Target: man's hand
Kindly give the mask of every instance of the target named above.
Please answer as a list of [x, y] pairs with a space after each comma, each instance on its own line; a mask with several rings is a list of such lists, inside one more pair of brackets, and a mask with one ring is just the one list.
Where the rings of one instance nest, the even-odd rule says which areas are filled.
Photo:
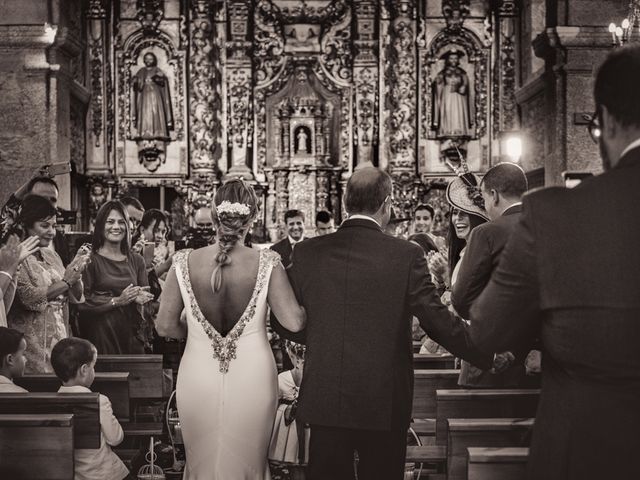
[[510, 367], [515, 360], [515, 356], [511, 352], [507, 351], [502, 353], [496, 354], [494, 356], [493, 367], [490, 372], [494, 374], [500, 373], [504, 371]]

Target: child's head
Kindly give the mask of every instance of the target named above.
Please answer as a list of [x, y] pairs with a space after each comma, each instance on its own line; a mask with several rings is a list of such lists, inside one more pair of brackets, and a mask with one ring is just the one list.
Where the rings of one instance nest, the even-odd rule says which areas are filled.
[[57, 376], [61, 379], [64, 384], [78, 385], [90, 387], [94, 380], [95, 376], [95, 365], [97, 358], [97, 351], [94, 345], [87, 340], [75, 337], [70, 337], [59, 341], [53, 348], [51, 356], [51, 364]]
[[25, 368], [27, 361], [25, 354], [27, 344], [23, 333], [15, 329], [4, 327], [0, 327], [0, 369], [6, 377], [11, 378], [21, 377], [24, 373]]

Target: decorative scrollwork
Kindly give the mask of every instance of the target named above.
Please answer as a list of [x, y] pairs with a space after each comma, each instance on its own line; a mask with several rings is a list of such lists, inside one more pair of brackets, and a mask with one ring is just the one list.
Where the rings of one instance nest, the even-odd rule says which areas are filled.
[[377, 126], [375, 121], [376, 105], [376, 94], [377, 90], [376, 85], [377, 76], [372, 68], [366, 67], [361, 69], [357, 70], [355, 78], [357, 125], [358, 132], [354, 135], [354, 140], [361, 143], [366, 146], [371, 145], [377, 136]]
[[502, 35], [501, 56], [502, 84], [502, 95], [501, 99], [502, 105], [502, 130], [511, 130], [515, 128], [517, 117], [517, 106], [515, 97], [516, 81], [516, 67], [514, 41], [513, 36]]
[[158, 30], [159, 23], [162, 21], [164, 14], [164, 0], [137, 0], [137, 19], [140, 23], [145, 34], [150, 35], [155, 34]]
[[255, 48], [253, 52], [253, 59], [256, 78], [256, 88], [262, 88], [275, 79], [284, 66], [286, 59], [284, 55], [284, 42], [281, 27], [277, 19], [277, 7], [271, 2], [267, 0], [260, 0], [256, 7], [254, 16], [255, 22]]
[[342, 16], [335, 18], [326, 34], [323, 35], [321, 42], [322, 55], [320, 57], [320, 62], [327, 71], [328, 75], [334, 79], [337, 83], [348, 83], [351, 79], [351, 74], [353, 66], [353, 53], [351, 47], [351, 10], [348, 6], [342, 10]]
[[415, 134], [416, 96], [415, 91], [416, 73], [414, 56], [415, 40], [412, 22], [406, 16], [393, 20], [389, 28], [391, 41], [388, 47], [387, 54], [385, 76], [390, 89], [387, 99], [387, 109], [389, 113], [387, 120], [387, 129], [389, 136], [390, 163], [396, 168], [412, 168], [415, 161]]
[[95, 146], [100, 147], [100, 136], [102, 135], [103, 123], [103, 86], [102, 82], [103, 76], [103, 47], [102, 36], [92, 40], [90, 44], [91, 66], [92, 112], [92, 130], [95, 140]]
[[249, 116], [251, 85], [250, 86], [251, 74], [249, 70], [241, 68], [235, 68], [230, 70], [228, 78], [227, 99], [229, 111], [228, 120], [228, 146], [231, 147], [235, 146], [240, 147], [244, 147], [247, 125]]
[[190, 111], [190, 128], [191, 162], [194, 173], [202, 175], [211, 175], [215, 173], [216, 144], [217, 132], [220, 128], [215, 115], [215, 104], [219, 102], [215, 86], [220, 78], [214, 67], [214, 54], [212, 18], [207, 6], [210, 2], [194, 2], [192, 11], [190, 44], [191, 48], [190, 63], [190, 76], [191, 86], [189, 107]]
[[470, 0], [443, 0], [442, 5], [442, 12], [446, 22], [448, 29], [457, 30], [461, 28], [464, 21], [470, 14]]

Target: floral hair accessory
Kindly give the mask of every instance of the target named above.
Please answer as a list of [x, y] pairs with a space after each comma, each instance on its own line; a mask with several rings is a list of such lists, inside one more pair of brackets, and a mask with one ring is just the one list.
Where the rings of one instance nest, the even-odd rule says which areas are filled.
[[216, 206], [216, 211], [220, 214], [224, 213], [242, 216], [248, 216], [251, 211], [248, 205], [236, 202], [232, 203], [225, 200]]

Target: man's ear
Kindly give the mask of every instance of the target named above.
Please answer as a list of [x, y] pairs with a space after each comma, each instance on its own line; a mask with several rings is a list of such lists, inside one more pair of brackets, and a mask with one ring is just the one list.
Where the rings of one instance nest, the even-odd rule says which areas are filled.
[[600, 126], [603, 133], [606, 132], [608, 138], [615, 136], [618, 132], [619, 126], [615, 118], [611, 115], [606, 106], [602, 105], [601, 107], [600, 120], [601, 126]]
[[83, 364], [82, 364], [79, 370], [80, 376], [84, 376], [86, 375], [89, 368], [89, 364], [85, 364], [87, 363]]
[[492, 189], [491, 192], [491, 196], [493, 205], [498, 205], [500, 202], [500, 194], [494, 189]]
[[4, 366], [5, 365], [9, 366], [13, 365], [14, 361], [14, 357], [13, 354], [10, 353], [6, 355], [1, 359], [0, 360], [0, 367]]

